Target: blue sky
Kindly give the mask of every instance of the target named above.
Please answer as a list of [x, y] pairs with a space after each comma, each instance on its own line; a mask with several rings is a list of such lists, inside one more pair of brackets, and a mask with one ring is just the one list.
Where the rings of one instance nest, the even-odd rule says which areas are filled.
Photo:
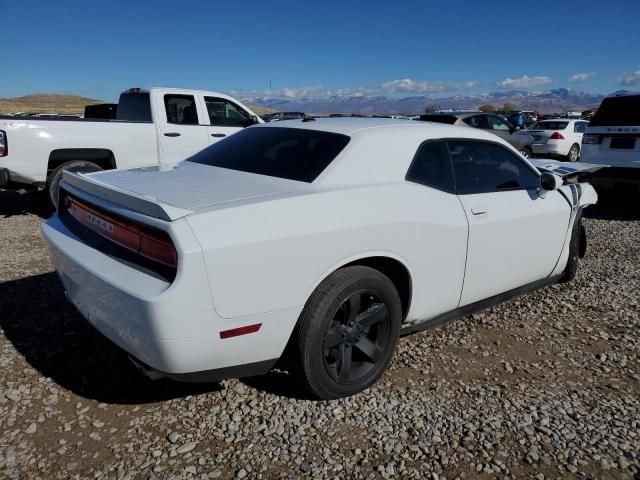
[[176, 86], [231, 92], [244, 96], [267, 94], [270, 80], [275, 97], [319, 97], [337, 94], [358, 94], [391, 96], [472, 94], [513, 88], [537, 91], [560, 87], [604, 93], [624, 88], [640, 90], [640, 0], [526, 2], [485, 0], [431, 1], [277, 1], [154, 1], [0, 0], [0, 98], [39, 92], [64, 92], [108, 100], [116, 99], [120, 91], [131, 86]]

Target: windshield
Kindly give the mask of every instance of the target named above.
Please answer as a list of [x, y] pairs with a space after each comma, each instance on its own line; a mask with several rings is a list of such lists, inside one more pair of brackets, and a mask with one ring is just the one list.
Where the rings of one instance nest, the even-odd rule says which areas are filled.
[[186, 161], [251, 173], [312, 183], [343, 149], [351, 138], [341, 134], [306, 129], [267, 127], [248, 128], [212, 145], [191, 157]]
[[535, 123], [528, 128], [531, 130], [562, 130], [566, 128], [569, 122], [549, 121], [542, 121]]
[[610, 97], [603, 100], [596, 114], [588, 126], [640, 126], [640, 95], [627, 95], [629, 96]]

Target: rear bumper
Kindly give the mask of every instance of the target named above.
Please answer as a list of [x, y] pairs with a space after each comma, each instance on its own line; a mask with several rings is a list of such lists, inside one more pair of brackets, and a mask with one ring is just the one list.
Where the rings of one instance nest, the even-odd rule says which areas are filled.
[[[280, 357], [299, 314], [299, 309], [291, 309], [255, 316], [227, 319], [219, 317], [214, 309], [207, 275], [201, 253], [193, 243], [195, 239], [185, 222], [174, 222], [182, 237], [180, 252], [187, 252], [180, 257], [178, 274], [172, 283], [137, 270], [86, 245], [68, 229], [58, 216], [54, 215], [41, 228], [48, 246], [52, 260], [69, 299], [89, 323], [105, 336], [151, 370], [158, 372], [167, 377], [188, 381], [208, 381], [234, 376], [262, 373], [261, 369]], [[263, 324], [258, 332], [222, 340], [219, 332], [257, 323]], [[254, 369], [240, 367], [257, 364]]]
[[568, 149], [563, 145], [556, 144], [552, 143], [538, 144], [535, 143], [531, 144], [533, 154], [564, 156], [568, 155]]

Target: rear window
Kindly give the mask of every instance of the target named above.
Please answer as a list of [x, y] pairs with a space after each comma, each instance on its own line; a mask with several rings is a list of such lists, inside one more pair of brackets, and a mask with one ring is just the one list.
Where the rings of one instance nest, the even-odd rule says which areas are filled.
[[122, 93], [120, 97], [117, 109], [116, 119], [119, 120], [143, 122], [152, 122], [149, 93]]
[[529, 127], [530, 130], [562, 130], [566, 128], [569, 122], [546, 121], [541, 121], [543, 122], [538, 122]]
[[457, 121], [457, 117], [452, 115], [430, 115], [421, 115], [420, 118], [421, 121], [437, 122], [438, 123], [453, 124]]
[[345, 135], [321, 131], [290, 128], [260, 127], [246, 129], [212, 145], [191, 157], [186, 161], [251, 173], [311, 183], [315, 180], [343, 149], [351, 138]]
[[590, 122], [589, 126], [640, 126], [640, 95], [629, 95], [631, 96], [610, 97], [603, 100], [596, 114]]

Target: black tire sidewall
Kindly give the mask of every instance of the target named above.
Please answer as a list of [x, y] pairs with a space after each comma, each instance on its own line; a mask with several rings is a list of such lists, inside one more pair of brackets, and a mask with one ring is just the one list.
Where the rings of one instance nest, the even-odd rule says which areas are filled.
[[102, 168], [93, 162], [77, 160], [78, 161], [72, 161], [66, 162], [58, 166], [51, 174], [47, 181], [46, 188], [47, 199], [53, 208], [57, 209], [58, 192], [60, 183], [62, 179], [63, 173], [65, 171], [88, 173], [102, 170]]
[[[576, 161], [579, 159], [580, 152], [580, 148], [577, 144], [573, 144], [571, 147], [569, 152], [567, 156], [567, 160], [571, 162]], [[576, 156], [575, 160], [572, 160], [572, 152], [575, 148], [576, 152]]]
[[[400, 298], [392, 282], [378, 271], [367, 267], [356, 266], [337, 271], [328, 278], [315, 290], [302, 314], [298, 342], [300, 367], [309, 391], [314, 396], [328, 400], [352, 395], [366, 389], [375, 383], [386, 369], [392, 358], [399, 336], [402, 313]], [[329, 374], [326, 368], [323, 349], [324, 335], [337, 309], [350, 295], [361, 290], [373, 290], [383, 299], [389, 311], [391, 321], [389, 339], [380, 362], [359, 381], [346, 384], [336, 382]]]

